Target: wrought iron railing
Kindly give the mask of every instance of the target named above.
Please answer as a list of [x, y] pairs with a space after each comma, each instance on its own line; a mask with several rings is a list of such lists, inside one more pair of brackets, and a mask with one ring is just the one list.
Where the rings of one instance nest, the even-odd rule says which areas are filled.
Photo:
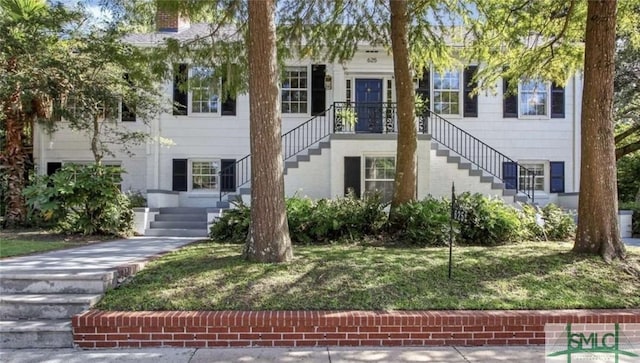
[[506, 189], [515, 189], [516, 193], [522, 192], [533, 202], [535, 198], [535, 173], [519, 164], [515, 161], [437, 114], [427, 110], [418, 119], [419, 132], [430, 135], [436, 141], [487, 173], [503, 181]]
[[[283, 159], [288, 160], [334, 133], [397, 133], [397, 108], [395, 103], [363, 103], [335, 102], [325, 112], [310, 119], [302, 124], [282, 135]], [[535, 173], [437, 114], [427, 110], [422, 116], [417, 117], [419, 132], [430, 135], [434, 140], [485, 172], [503, 181], [505, 187], [525, 194], [530, 200], [534, 202]], [[251, 155], [248, 155], [221, 169], [219, 173], [221, 184], [228, 187], [220, 190], [220, 199], [249, 183], [251, 179]]]
[[340, 133], [393, 133], [397, 132], [397, 108], [395, 103], [362, 103], [340, 102], [334, 102], [335, 115], [334, 120], [334, 131]]
[[[334, 106], [330, 106], [328, 109], [282, 135], [282, 142], [283, 158], [285, 161], [293, 157], [329, 136], [334, 130], [333, 126], [334, 118]], [[227, 188], [220, 188], [219, 200], [243, 186], [249, 183], [251, 179], [251, 156], [250, 154], [221, 169], [219, 175], [221, 181], [221, 185], [234, 186]]]

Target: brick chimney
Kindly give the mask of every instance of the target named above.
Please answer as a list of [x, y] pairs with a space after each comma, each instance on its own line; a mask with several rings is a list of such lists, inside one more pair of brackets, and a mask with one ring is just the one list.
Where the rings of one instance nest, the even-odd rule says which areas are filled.
[[190, 24], [189, 18], [185, 15], [181, 14], [178, 10], [162, 9], [158, 8], [156, 12], [156, 30], [160, 32], [179, 32], [189, 28]]

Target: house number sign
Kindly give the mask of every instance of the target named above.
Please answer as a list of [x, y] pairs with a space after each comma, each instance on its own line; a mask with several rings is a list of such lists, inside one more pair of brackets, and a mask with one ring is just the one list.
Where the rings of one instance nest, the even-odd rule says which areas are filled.
[[369, 57], [368, 59], [367, 57], [367, 62], [370, 63], [377, 63], [377, 58], [375, 57]]

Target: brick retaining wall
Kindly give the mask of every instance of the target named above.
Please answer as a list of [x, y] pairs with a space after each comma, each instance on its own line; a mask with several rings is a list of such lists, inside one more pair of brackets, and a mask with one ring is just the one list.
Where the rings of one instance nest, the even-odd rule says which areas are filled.
[[157, 347], [219, 347], [274, 346], [297, 347], [330, 346], [429, 346], [464, 345], [468, 346], [487, 345], [539, 345], [545, 342], [544, 327], [546, 323], [640, 323], [640, 309], [623, 310], [480, 311], [402, 311], [398, 312], [354, 311], [275, 311], [255, 312], [245, 311], [191, 312], [108, 312], [93, 310], [74, 317], [72, 322], [74, 343], [81, 348]]

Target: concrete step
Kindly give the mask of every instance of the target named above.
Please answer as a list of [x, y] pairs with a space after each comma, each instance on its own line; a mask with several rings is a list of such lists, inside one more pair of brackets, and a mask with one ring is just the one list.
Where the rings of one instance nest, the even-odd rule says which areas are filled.
[[243, 187], [238, 190], [238, 193], [241, 195], [250, 195], [251, 193], [251, 188], [249, 187]]
[[151, 229], [207, 229], [207, 222], [195, 221], [157, 221], [155, 222], [151, 222], [150, 225]]
[[49, 294], [53, 293], [74, 294], [91, 294], [102, 293], [117, 283], [117, 277], [115, 272], [111, 271], [110, 272], [84, 273], [52, 273], [48, 274], [32, 273], [3, 273], [0, 277], [0, 294]]
[[207, 217], [206, 213], [200, 213], [198, 214], [158, 214], [154, 217], [156, 222], [178, 222], [182, 221], [195, 222], [207, 222]]
[[167, 207], [165, 208], [159, 208], [159, 213], [162, 214], [206, 214], [206, 208], [192, 207]]
[[0, 320], [33, 319], [60, 319], [69, 318], [86, 310], [98, 302], [102, 295], [100, 294], [65, 294], [61, 295], [51, 294], [3, 294], [0, 298]]
[[40, 320], [0, 321], [0, 349], [49, 348], [72, 348], [73, 346], [71, 319], [64, 319], [60, 320]]
[[306, 162], [310, 161], [310, 155], [306, 155], [302, 154], [303, 155], [297, 155], [296, 160], [298, 162]]
[[145, 229], [145, 236], [170, 237], [207, 237], [209, 231], [206, 229], [167, 229], [163, 228], [161, 229]]

